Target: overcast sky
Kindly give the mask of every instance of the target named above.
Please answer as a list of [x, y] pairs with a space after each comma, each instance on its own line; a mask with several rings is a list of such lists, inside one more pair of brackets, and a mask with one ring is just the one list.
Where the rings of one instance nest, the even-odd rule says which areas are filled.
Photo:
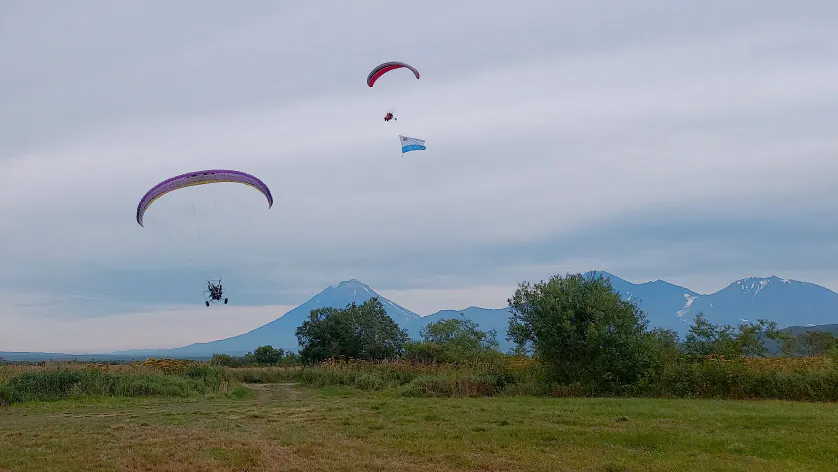
[[[353, 277], [421, 315], [473, 305], [501, 308], [520, 280], [541, 280], [558, 273], [606, 270], [635, 283], [661, 278], [707, 294], [743, 277], [776, 275], [838, 288], [838, 5], [835, 1], [716, 0], [701, 2], [436, 1], [148, 1], [142, 2], [6, 0], [0, 4], [0, 277], [0, 350], [87, 352], [138, 347], [172, 347], [239, 334], [273, 319], [328, 286]], [[150, 187], [175, 174], [208, 168], [232, 168], [258, 175], [273, 191], [273, 208], [251, 187], [227, 184], [194, 187], [164, 196], [149, 208], [142, 228], [134, 220], [137, 202]], [[371, 90], [364, 82], [373, 65], [392, 60], [408, 61], [422, 72], [420, 81], [405, 69], [389, 72]], [[232, 305], [205, 308], [201, 291], [207, 278], [223, 277]], [[401, 155], [398, 134], [425, 139], [428, 149]], [[389, 108], [397, 109], [398, 122], [381, 120]]]

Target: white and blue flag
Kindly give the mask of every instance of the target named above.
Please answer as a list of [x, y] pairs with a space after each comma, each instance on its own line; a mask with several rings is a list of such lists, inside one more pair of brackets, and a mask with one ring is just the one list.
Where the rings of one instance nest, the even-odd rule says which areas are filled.
[[425, 140], [414, 138], [402, 136], [400, 134], [400, 138], [402, 147], [402, 154], [412, 151], [421, 150], [426, 150], [425, 144]]

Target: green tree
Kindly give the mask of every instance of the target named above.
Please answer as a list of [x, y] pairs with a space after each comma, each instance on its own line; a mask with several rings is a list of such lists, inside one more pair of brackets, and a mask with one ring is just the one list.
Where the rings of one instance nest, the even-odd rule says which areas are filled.
[[837, 366], [838, 364], [838, 343], [837, 343], [827, 350], [826, 355], [830, 357]]
[[738, 353], [734, 338], [734, 333], [733, 328], [727, 325], [723, 326], [714, 324], [707, 319], [703, 313], [698, 313], [694, 319], [693, 323], [682, 346], [686, 353], [693, 356], [705, 356], [714, 354], [721, 355], [733, 355]]
[[663, 362], [671, 362], [677, 360], [681, 355], [678, 347], [679, 341], [679, 337], [676, 331], [660, 328], [655, 328], [649, 332], [650, 344], [651, 348], [660, 354], [658, 357]]
[[838, 340], [829, 333], [821, 331], [812, 330], [808, 330], [798, 335], [798, 340], [799, 352], [805, 356], [819, 356], [824, 355], [834, 346], [838, 344]]
[[309, 363], [335, 357], [343, 357], [370, 360], [378, 360], [398, 357], [403, 351], [404, 345], [408, 340], [408, 335], [387, 314], [383, 306], [377, 298], [373, 298], [359, 306], [354, 303], [343, 309], [327, 308], [312, 310], [309, 319], [298, 327], [295, 334], [301, 347], [300, 357], [303, 362]]
[[782, 332], [778, 330], [776, 322], [762, 319], [755, 323], [740, 323], [735, 329], [728, 325], [716, 325], [709, 321], [702, 312], [696, 316], [682, 348], [690, 355], [695, 356], [719, 355], [730, 356], [746, 356], [751, 357], [764, 356], [769, 353], [764, 341], [768, 338], [782, 343], [786, 338]]
[[757, 323], [751, 323], [739, 324], [737, 333], [734, 339], [734, 343], [739, 354], [750, 357], [761, 357], [768, 354], [768, 349], [765, 345], [764, 338], [778, 340], [782, 338], [776, 322], [762, 319]]
[[659, 353], [649, 349], [652, 337], [646, 330], [647, 323], [644, 314], [635, 303], [623, 299], [604, 276], [586, 277], [580, 274], [568, 274], [564, 277], [554, 275], [549, 281], [533, 284], [525, 281], [508, 301], [512, 313], [509, 324], [509, 338], [522, 349], [530, 345], [535, 356], [541, 361], [549, 378], [560, 382], [577, 381], [592, 385], [615, 387], [619, 385], [636, 381], [653, 365]]
[[459, 362], [479, 359], [490, 353], [499, 353], [499, 344], [496, 338], [496, 330], [482, 331], [474, 321], [466, 319], [462, 313], [460, 318], [446, 319], [430, 323], [419, 331], [424, 342], [411, 342], [406, 345], [405, 357], [413, 361]]
[[214, 365], [228, 367], [240, 367], [242, 364], [242, 359], [225, 354], [214, 354], [209, 362], [210, 365]]
[[261, 346], [253, 351], [253, 356], [256, 364], [262, 366], [267, 366], [278, 365], [282, 360], [284, 353], [283, 349], [276, 349], [269, 345], [265, 346]]
[[280, 364], [283, 366], [294, 366], [300, 364], [300, 359], [298, 354], [292, 351], [293, 352], [287, 352], [282, 359]]
[[779, 353], [783, 356], [793, 356], [795, 349], [795, 337], [787, 330], [778, 330], [775, 322], [772, 322], [765, 332], [765, 336], [766, 338], [774, 341], [779, 347]]
[[430, 323], [420, 330], [420, 334], [425, 341], [449, 346], [464, 352], [476, 352], [494, 349], [498, 349], [499, 344], [496, 338], [497, 334], [495, 330], [483, 331], [479, 329], [479, 325], [472, 320], [465, 318], [462, 313], [460, 318], [453, 318]]

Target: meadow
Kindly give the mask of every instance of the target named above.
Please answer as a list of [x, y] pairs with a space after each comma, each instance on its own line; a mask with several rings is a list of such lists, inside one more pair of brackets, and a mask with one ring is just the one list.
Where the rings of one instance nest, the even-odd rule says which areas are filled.
[[[324, 470], [503, 470], [600, 471], [691, 470], [833, 470], [838, 460], [838, 404], [818, 401], [726, 400], [707, 398], [614, 398], [581, 397], [570, 387], [537, 388], [538, 364], [525, 358], [510, 358], [505, 363], [416, 365], [404, 362], [325, 362], [313, 367], [271, 367], [225, 368], [187, 361], [159, 360], [119, 365], [68, 363], [0, 366], [0, 395], [6, 405], [0, 408], [0, 470], [50, 471], [73, 470]], [[825, 372], [833, 368], [826, 359], [782, 359], [749, 361], [752, 372], [789, 372], [791, 361], [797, 371]]]

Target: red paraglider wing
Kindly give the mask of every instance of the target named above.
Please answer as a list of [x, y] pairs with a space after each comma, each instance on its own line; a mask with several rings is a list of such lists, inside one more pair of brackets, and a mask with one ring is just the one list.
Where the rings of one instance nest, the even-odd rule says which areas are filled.
[[408, 64], [401, 62], [394, 61], [383, 63], [375, 67], [369, 74], [367, 80], [368, 87], [373, 87], [374, 83], [384, 74], [392, 70], [402, 68], [407, 68], [412, 71], [417, 79], [419, 79], [420, 75], [418, 70]]

